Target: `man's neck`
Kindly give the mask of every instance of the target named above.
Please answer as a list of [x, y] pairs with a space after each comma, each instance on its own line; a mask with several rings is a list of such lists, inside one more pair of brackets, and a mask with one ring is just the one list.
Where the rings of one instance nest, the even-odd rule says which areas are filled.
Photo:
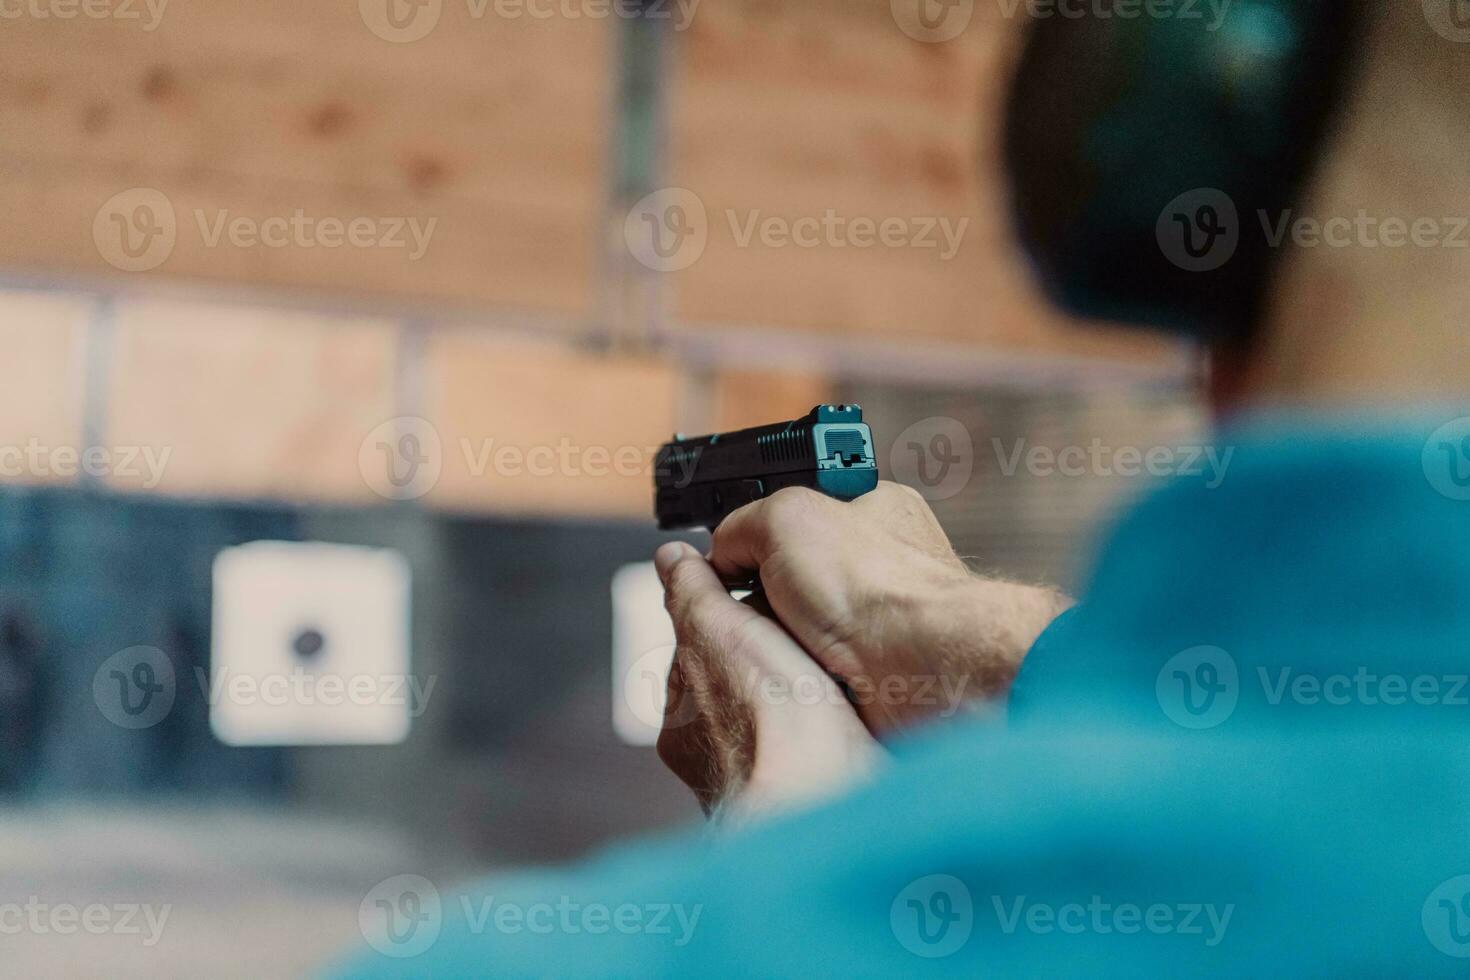
[[1393, 252], [1354, 245], [1344, 249], [1301, 250], [1291, 257], [1255, 351], [1235, 393], [1239, 402], [1253, 407], [1292, 406], [1321, 408], [1401, 405], [1470, 400], [1470, 230], [1464, 248], [1438, 253], [1410, 245]]
[[1378, 10], [1382, 20], [1364, 66], [1363, 81], [1332, 140], [1312, 191], [1288, 218], [1318, 229], [1314, 236], [1289, 235], [1282, 244], [1280, 274], [1250, 370], [1242, 374], [1242, 400], [1257, 404], [1315, 407], [1400, 405], [1470, 400], [1470, 205], [1464, 196], [1465, 146], [1470, 137], [1460, 101], [1448, 96], [1470, 82], [1470, 58], [1461, 46], [1439, 44], [1427, 33], [1417, 4], [1389, 4]]

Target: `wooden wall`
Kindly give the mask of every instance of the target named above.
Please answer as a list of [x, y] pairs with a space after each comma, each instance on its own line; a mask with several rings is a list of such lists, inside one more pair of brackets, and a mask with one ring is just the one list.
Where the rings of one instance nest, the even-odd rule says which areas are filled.
[[[1001, 4], [954, 4], [969, 19], [958, 36], [940, 43], [919, 42], [898, 26], [905, 0], [724, 1], [702, 6], [684, 37], [673, 91], [672, 180], [701, 198], [709, 217], [709, 241], [699, 262], [676, 274], [678, 319], [692, 325], [769, 324], [846, 336], [857, 334], [907, 342], [937, 340], [973, 346], [1069, 355], [1138, 358], [1158, 357], [1159, 347], [1147, 337], [1110, 335], [1079, 327], [1049, 309], [1032, 288], [1011, 241], [997, 148], [1005, 83], [1022, 34], [1021, 20], [1003, 18]], [[839, 232], [813, 248], [740, 243], [752, 215], [789, 221], [830, 213], [842, 221], [900, 219], [909, 227], [914, 245], [856, 247], [856, 236]], [[923, 230], [935, 220], [960, 232], [958, 250], [948, 257], [942, 236]]]
[[[167, 475], [157, 487], [111, 475], [118, 489], [317, 501], [378, 501], [359, 459], [365, 439], [398, 416], [424, 417], [443, 439], [443, 470], [425, 500], [442, 508], [643, 517], [648, 508], [647, 476], [515, 477], [467, 465], [488, 438], [503, 446], [651, 447], [675, 429], [725, 428], [799, 413], [830, 394], [835, 373], [822, 345], [870, 344], [868, 373], [882, 376], [887, 351], [946, 367], [949, 384], [1013, 355], [1066, 364], [1075, 378], [1107, 363], [1170, 373], [1173, 353], [1153, 340], [1076, 328], [1039, 302], [1009, 244], [994, 153], [1000, 91], [1020, 25], [976, 4], [972, 24], [953, 41], [925, 44], [900, 31], [887, 0], [723, 0], [699, 4], [684, 30], [671, 30], [663, 184], [688, 190], [704, 209], [708, 243], [696, 262], [662, 273], [630, 261], [625, 202], [611, 200], [619, 23], [615, 18], [507, 18], [471, 0], [430, 1], [404, 35], [382, 18], [384, 0], [172, 0], [151, 30], [149, 7], [135, 0], [139, 20], [25, 17], [0, 23], [0, 279], [28, 286], [64, 280], [81, 291], [0, 293], [0, 339], [29, 369], [0, 395], [0, 446], [29, 439], [172, 447]], [[838, 222], [890, 220], [964, 228], [952, 257], [928, 246], [856, 247], [840, 233], [809, 248], [738, 241], [733, 228], [771, 217], [784, 223], [831, 214]], [[277, 247], [214, 233], [221, 221], [287, 221], [364, 219], [368, 241], [397, 229], [406, 246], [326, 245], [320, 228]], [[619, 302], [641, 289], [665, 315], [661, 333], [620, 322]], [[710, 338], [763, 349], [798, 340], [804, 354], [725, 362]], [[408, 222], [432, 231], [416, 258]]]
[[[832, 392], [828, 380], [807, 374], [737, 369], [691, 372], [668, 357], [584, 349], [529, 331], [517, 334], [464, 327], [427, 330], [392, 320], [195, 299], [159, 298], [92, 299], [72, 294], [0, 290], [0, 343], [25, 366], [0, 392], [0, 483], [59, 484], [87, 481], [116, 490], [184, 496], [372, 505], [407, 499], [455, 512], [649, 518], [652, 451], [687, 420], [722, 429], [800, 415]], [[415, 437], [414, 452], [431, 463], [423, 478], [399, 489], [384, 481], [389, 462], [406, 473], [407, 454], [395, 455], [402, 434]], [[96, 446], [112, 461], [90, 475], [80, 470], [77, 457]]]
[[[434, 30], [412, 43], [392, 43], [375, 34], [353, 0], [172, 0], [151, 32], [144, 21], [16, 18], [0, 29], [0, 211], [16, 217], [0, 233], [0, 262], [13, 267], [116, 275], [92, 237], [96, 212], [118, 192], [142, 186], [161, 192], [172, 205], [178, 238], [172, 252], [150, 275], [225, 283], [588, 315], [594, 294], [613, 47], [605, 21], [473, 18], [465, 1], [446, 3]], [[438, 220], [429, 248], [418, 261], [393, 248], [212, 246], [199, 228], [198, 212], [211, 227], [221, 214], [258, 220], [293, 215], [298, 208], [311, 217]]]

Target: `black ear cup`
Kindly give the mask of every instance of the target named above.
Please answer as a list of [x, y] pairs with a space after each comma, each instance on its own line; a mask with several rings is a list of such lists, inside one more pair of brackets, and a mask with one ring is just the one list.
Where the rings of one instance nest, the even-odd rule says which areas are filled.
[[1299, 198], [1317, 163], [1356, 62], [1365, 0], [1237, 0], [1229, 4], [1143, 4], [1138, 17], [1101, 16], [1108, 3], [1089, 5], [1087, 16], [1038, 18], [1033, 25], [1010, 94], [1003, 140], [1016, 228], [1048, 293], [1063, 307], [1083, 317], [1151, 325], [1203, 340], [1246, 338], [1257, 320], [1279, 252], [1263, 229], [1262, 215], [1274, 216]]

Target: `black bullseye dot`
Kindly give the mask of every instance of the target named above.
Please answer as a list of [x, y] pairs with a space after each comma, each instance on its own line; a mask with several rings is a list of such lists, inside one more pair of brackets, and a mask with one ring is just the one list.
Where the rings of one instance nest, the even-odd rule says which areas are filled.
[[292, 641], [292, 648], [296, 655], [304, 659], [311, 659], [318, 655], [325, 648], [326, 640], [322, 633], [317, 629], [308, 627], [298, 631]]

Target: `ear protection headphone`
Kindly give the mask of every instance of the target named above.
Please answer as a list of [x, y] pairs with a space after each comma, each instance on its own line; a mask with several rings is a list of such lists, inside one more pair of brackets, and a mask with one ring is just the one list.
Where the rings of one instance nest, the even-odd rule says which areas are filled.
[[[1049, 294], [1063, 307], [1081, 316], [1157, 326], [1198, 340], [1247, 342], [1260, 313], [1278, 257], [1260, 219], [1274, 220], [1303, 194], [1349, 86], [1368, 0], [1234, 0], [1221, 11], [1204, 2], [1125, 3], [1070, 0], [1034, 23], [1010, 94], [1003, 142], [1017, 229]], [[1138, 16], [1116, 16], [1128, 5]]]

